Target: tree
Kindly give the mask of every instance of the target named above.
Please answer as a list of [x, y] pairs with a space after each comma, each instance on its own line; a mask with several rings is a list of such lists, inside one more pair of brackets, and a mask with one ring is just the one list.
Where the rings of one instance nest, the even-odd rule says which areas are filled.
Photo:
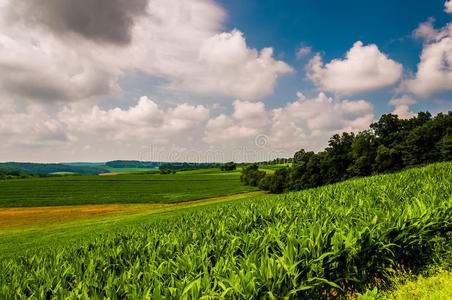
[[400, 154], [397, 150], [388, 148], [383, 145], [380, 145], [377, 150], [377, 153], [375, 161], [374, 169], [381, 173], [381, 172], [385, 172], [399, 169], [400, 163]]
[[353, 161], [352, 154], [352, 146], [354, 139], [354, 134], [345, 132], [341, 135], [335, 134], [329, 141], [329, 145], [326, 149], [326, 154], [324, 158], [329, 166], [328, 170], [323, 179], [325, 183], [333, 183], [339, 181], [344, 180], [349, 177], [347, 175], [347, 170]]
[[437, 146], [441, 155], [442, 160], [447, 161], [452, 160], [452, 130], [450, 127], [448, 131], [448, 132], [441, 140], [438, 144]]
[[363, 131], [356, 136], [351, 147], [351, 151], [353, 162], [349, 167], [348, 172], [353, 176], [366, 176], [371, 175], [375, 163], [375, 159], [377, 154], [377, 143], [375, 135], [370, 131]]
[[378, 144], [382, 144], [386, 147], [391, 147], [394, 142], [398, 140], [400, 133], [403, 127], [403, 121], [400, 120], [397, 115], [389, 114], [385, 114], [375, 123], [371, 123], [370, 127], [374, 132], [377, 138]]
[[266, 172], [257, 170], [259, 169], [257, 164], [253, 164], [249, 166], [242, 169], [242, 173], [240, 179], [241, 181], [247, 185], [254, 186], [258, 186], [261, 180], [265, 177], [266, 173]]
[[227, 162], [227, 163], [221, 166], [220, 169], [222, 171], [231, 171], [236, 170], [237, 166], [237, 164], [233, 162]]
[[365, 176], [378, 173], [397, 171], [410, 166], [452, 159], [452, 111], [445, 114], [440, 113], [433, 118], [429, 112], [420, 112], [417, 116], [407, 120], [400, 120], [397, 115], [387, 114], [383, 115], [378, 121], [370, 125], [371, 130], [363, 131], [356, 135], [352, 133], [335, 134], [330, 139], [327, 147], [324, 151], [316, 153], [306, 151], [302, 149], [295, 153], [292, 167], [278, 170], [273, 174], [265, 174], [265, 172], [259, 171], [257, 165], [250, 166], [242, 174], [242, 181], [257, 184], [262, 188], [275, 192], [304, 189], [345, 180], [354, 176]]

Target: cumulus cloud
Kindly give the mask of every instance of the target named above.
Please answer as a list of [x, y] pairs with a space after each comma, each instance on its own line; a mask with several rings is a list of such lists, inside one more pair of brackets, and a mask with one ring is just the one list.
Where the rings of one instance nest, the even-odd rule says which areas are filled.
[[375, 90], [395, 84], [400, 79], [403, 69], [402, 65], [390, 59], [384, 54], [380, 52], [377, 46], [373, 44], [365, 46], [359, 40], [347, 53], [344, 60], [336, 59], [324, 65], [321, 57], [318, 53], [310, 62], [308, 68], [309, 69], [308, 78], [319, 87], [324, 90], [346, 95], [352, 94], [358, 92]]
[[433, 22], [436, 21], [432, 18], [429, 18], [429, 20], [420, 24], [419, 25], [417, 29], [413, 32], [413, 36], [416, 38], [421, 38], [430, 41], [436, 38], [437, 37], [439, 32], [433, 27]]
[[143, 15], [146, 11], [148, 0], [98, 0], [94, 1], [88, 0], [36, 0], [32, 1], [22, 0], [16, 0], [9, 6], [9, 20], [14, 22], [21, 21], [29, 23], [32, 26], [44, 26], [49, 29], [55, 34], [63, 37], [68, 34], [74, 34], [97, 41], [118, 44], [128, 44], [131, 40], [131, 30], [136, 18]]
[[2, 100], [0, 111], [0, 136], [2, 140], [1, 148], [6, 149], [13, 149], [16, 147], [25, 147], [32, 148], [52, 146], [69, 142], [75, 138], [67, 132], [64, 124], [57, 119], [53, 118], [48, 110], [41, 105], [31, 103], [20, 109], [16, 106], [14, 102], [9, 100]]
[[[420, 58], [420, 62], [417, 67], [417, 73], [413, 79], [409, 79], [402, 83], [402, 88], [419, 96], [426, 97], [438, 91], [452, 90], [452, 23], [449, 23], [448, 25], [440, 30], [428, 29], [429, 35], [424, 35], [425, 39], [423, 50]], [[417, 31], [423, 26], [432, 26], [430, 25], [421, 25]]]
[[452, 0], [449, 0], [445, 2], [445, 12], [450, 13], [452, 13]]
[[116, 97], [121, 96], [121, 89], [118, 83], [119, 79], [138, 71], [150, 76], [162, 78], [167, 83], [160, 87], [180, 93], [187, 92], [198, 94], [238, 97], [244, 99], [255, 99], [271, 94], [280, 75], [291, 72], [292, 68], [285, 63], [274, 59], [272, 48], [265, 48], [259, 51], [248, 47], [241, 31], [221, 32], [225, 12], [211, 0], [155, 0], [151, 1], [143, 0], [59, 1], [55, 0], [19, 1], [6, 0], [0, 11], [0, 88], [12, 97], [44, 101], [72, 101], [86, 99], [96, 99], [108, 95]]
[[267, 111], [264, 104], [260, 102], [254, 103], [238, 100], [234, 102], [234, 111], [230, 116], [223, 114], [209, 120], [206, 127], [204, 141], [208, 143], [234, 142], [241, 141], [254, 142], [257, 137], [261, 135], [268, 137], [268, 146], [273, 148], [296, 149], [302, 147], [309, 149], [321, 150], [326, 144], [328, 139], [332, 134], [347, 131], [357, 132], [366, 129], [374, 119], [372, 104], [364, 100], [335, 100], [321, 93], [315, 98], [309, 100], [301, 93], [297, 93], [298, 101], [287, 103], [286, 106]]
[[275, 87], [276, 81], [279, 75], [293, 72], [292, 68], [284, 62], [273, 59], [273, 48], [264, 48], [260, 52], [255, 49], [248, 48], [243, 33], [237, 30], [230, 31], [232, 32], [218, 34], [208, 39], [202, 44], [197, 61], [201, 67], [190, 76], [186, 76], [182, 78], [180, 83], [176, 83], [175, 86], [187, 90], [205, 94], [216, 95], [224, 95], [236, 97], [247, 100], [255, 99], [263, 97], [272, 93]]
[[359, 132], [367, 128], [374, 118], [372, 104], [364, 100], [335, 100], [320, 92], [316, 98], [310, 99], [306, 98], [302, 93], [297, 93], [298, 100], [288, 104], [283, 108], [273, 110], [272, 129], [272, 139], [276, 144], [285, 145], [291, 145], [294, 147], [302, 147], [319, 150], [324, 147], [328, 139], [332, 134], [347, 131]]
[[404, 95], [400, 98], [393, 99], [389, 101], [389, 105], [395, 106], [395, 110], [391, 113], [397, 115], [402, 119], [408, 119], [413, 117], [417, 115], [416, 114], [410, 110], [409, 106], [418, 103], [413, 98], [408, 95]]
[[260, 102], [252, 102], [237, 100], [233, 102], [234, 111], [232, 116], [221, 114], [215, 118], [209, 120], [206, 126], [203, 140], [208, 143], [236, 141], [240, 141], [244, 139], [249, 139], [253, 140], [257, 135], [264, 132], [269, 122], [269, 112], [266, 111], [264, 103]]
[[[164, 108], [154, 100], [144, 96], [139, 99], [137, 103], [125, 108], [118, 107], [107, 109], [84, 102], [57, 105], [54, 110], [49, 110], [45, 104], [30, 102], [26, 105], [22, 106], [12, 101], [4, 101], [0, 109], [0, 138], [4, 141], [0, 146], [0, 154], [4, 154], [13, 149], [18, 149], [14, 154], [37, 147], [52, 147], [53, 151], [68, 155], [74, 159], [82, 157], [89, 158], [85, 153], [90, 153], [101, 160], [109, 158], [152, 159], [167, 159], [172, 149], [191, 149], [202, 156], [203, 151], [220, 146], [223, 154], [248, 146], [264, 150], [284, 150], [284, 156], [289, 156], [299, 149], [321, 150], [326, 146], [328, 139], [332, 134], [347, 131], [360, 131], [366, 129], [373, 120], [373, 105], [364, 100], [336, 100], [321, 93], [315, 98], [309, 99], [299, 92], [297, 100], [275, 109], [267, 109], [263, 102], [255, 102], [235, 100], [232, 105], [233, 111], [211, 117], [211, 111], [207, 106], [184, 103]], [[142, 145], [161, 145], [164, 150], [162, 156], [137, 156]], [[28, 150], [25, 157], [46, 157], [48, 150], [36, 151]], [[263, 146], [255, 141], [262, 136], [265, 140]], [[407, 103], [394, 100], [396, 105]], [[257, 159], [250, 156], [248, 160]], [[279, 152], [276, 156], [283, 155]]]
[[144, 96], [139, 99], [137, 105], [124, 110], [119, 108], [104, 110], [97, 106], [90, 108], [74, 105], [71, 107], [67, 107], [59, 113], [58, 118], [65, 123], [69, 131], [80, 134], [104, 136], [108, 140], [117, 140], [152, 141], [160, 143], [167, 142], [176, 135], [180, 135], [187, 131], [199, 126], [201, 122], [208, 120], [210, 112], [209, 109], [201, 105], [194, 106], [186, 103], [180, 104], [175, 107], [164, 111], [152, 100]]

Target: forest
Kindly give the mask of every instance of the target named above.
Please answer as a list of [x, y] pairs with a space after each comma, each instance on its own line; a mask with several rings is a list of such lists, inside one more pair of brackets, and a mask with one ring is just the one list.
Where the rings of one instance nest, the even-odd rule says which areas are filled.
[[452, 112], [450, 111], [446, 114], [440, 113], [434, 117], [428, 112], [421, 112], [416, 116], [410, 119], [400, 119], [397, 115], [385, 114], [376, 122], [371, 124], [369, 129], [357, 134], [344, 132], [342, 135], [336, 134], [331, 137], [325, 150], [317, 153], [302, 149], [295, 153], [292, 166], [276, 170], [272, 175], [260, 170], [257, 163], [242, 169], [241, 181], [248, 185], [257, 186], [262, 189], [277, 193], [300, 190], [324, 185], [346, 180], [352, 178], [399, 171], [411, 167], [442, 161], [448, 161], [452, 159]]

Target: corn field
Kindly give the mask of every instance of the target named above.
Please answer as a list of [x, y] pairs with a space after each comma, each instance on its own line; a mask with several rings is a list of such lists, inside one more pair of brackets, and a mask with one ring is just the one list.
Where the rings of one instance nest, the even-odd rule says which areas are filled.
[[0, 261], [0, 299], [29, 298], [59, 299], [64, 298], [198, 299], [225, 298], [314, 298], [336, 296], [363, 290], [369, 284], [385, 280], [388, 275], [401, 267], [415, 271], [440, 257], [451, 244], [452, 215], [451, 200], [452, 163], [442, 163], [398, 173], [358, 179], [299, 192], [268, 196], [187, 211], [175, 217], [158, 219], [149, 224], [114, 233], [94, 237], [81, 246], [60, 248], [30, 253], [24, 256]]

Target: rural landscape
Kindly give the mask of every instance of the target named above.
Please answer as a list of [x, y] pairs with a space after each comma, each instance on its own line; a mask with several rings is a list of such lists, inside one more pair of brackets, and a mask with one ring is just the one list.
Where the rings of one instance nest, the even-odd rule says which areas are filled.
[[[213, 164], [161, 163], [159, 171], [148, 167], [152, 164], [143, 162], [142, 167], [135, 161], [119, 161], [75, 167], [88, 173], [110, 171], [96, 175], [62, 172], [43, 174], [23, 173], [19, 170], [3, 171], [4, 177], [0, 184], [0, 246], [2, 298], [162, 298], [290, 298], [371, 297], [373, 291], [390, 289], [392, 280], [410, 281], [417, 274], [437, 269], [448, 271], [452, 264], [452, 112], [434, 117], [424, 113], [406, 121], [387, 114], [370, 127], [380, 126], [388, 130], [375, 136], [371, 131], [331, 138], [328, 148], [316, 155], [302, 150], [282, 164], [275, 161], [256, 164]], [[9, 163], [2, 167], [53, 171], [58, 165]], [[334, 184], [318, 178], [315, 184], [307, 177], [333, 173], [336, 163], [342, 164], [336, 170], [347, 170], [340, 176], [334, 172]], [[378, 166], [371, 176], [356, 173], [356, 167], [367, 163]], [[388, 149], [390, 162], [379, 163], [383, 145], [389, 142]], [[450, 292], [450, 273], [444, 271], [445, 289], [437, 294], [444, 296]], [[434, 130], [425, 136], [413, 135], [420, 143], [406, 143], [413, 132], [429, 132], [429, 128]], [[294, 185], [290, 180], [301, 181], [301, 186]], [[388, 169], [377, 174], [382, 165]], [[388, 129], [387, 124], [401, 124]], [[439, 278], [433, 278], [432, 289]], [[363, 151], [363, 139], [368, 142]]]
[[322, 3], [314, 1], [230, 0], [47, 0], [25, 1], [0, 0], [0, 241], [0, 299], [452, 299], [452, 20], [452, 0], [412, 3], [385, 0], [370, 6], [358, 0]]

